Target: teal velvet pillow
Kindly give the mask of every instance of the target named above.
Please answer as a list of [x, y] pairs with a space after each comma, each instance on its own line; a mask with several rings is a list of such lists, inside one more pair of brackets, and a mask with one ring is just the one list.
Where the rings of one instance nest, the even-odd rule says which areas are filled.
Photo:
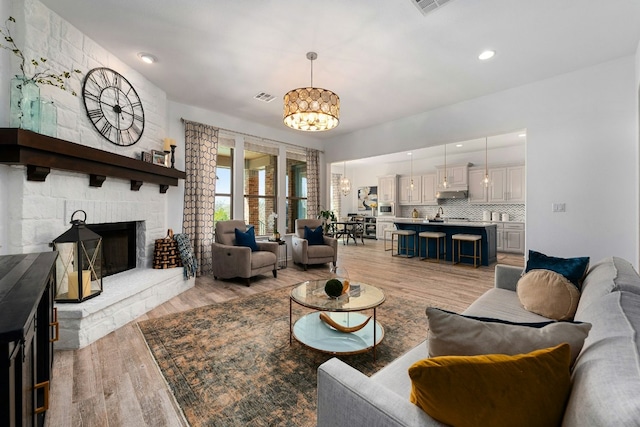
[[245, 232], [240, 231], [239, 229], [235, 228], [235, 232], [236, 246], [243, 246], [251, 248], [252, 252], [260, 250], [259, 249], [255, 239], [255, 235], [254, 228], [252, 227]]
[[311, 230], [309, 227], [305, 226], [304, 238], [307, 240], [309, 245], [323, 245], [324, 243], [323, 233], [322, 226], [318, 226], [315, 230]]
[[565, 277], [580, 290], [582, 282], [588, 271], [590, 259], [589, 257], [563, 258], [549, 256], [529, 249], [529, 256], [526, 267], [525, 274], [531, 270], [540, 269], [550, 270], [560, 274]]

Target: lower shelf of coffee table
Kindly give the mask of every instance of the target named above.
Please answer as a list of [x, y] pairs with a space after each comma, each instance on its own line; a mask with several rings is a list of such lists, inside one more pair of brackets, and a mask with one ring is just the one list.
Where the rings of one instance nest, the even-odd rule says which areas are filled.
[[[298, 319], [293, 326], [293, 335], [296, 340], [309, 348], [328, 353], [341, 355], [362, 353], [374, 348], [374, 324], [373, 319], [364, 327], [358, 331], [350, 333], [340, 332], [328, 325], [319, 318], [320, 312], [312, 312]], [[359, 312], [331, 312], [329, 314], [333, 320], [346, 327], [350, 327], [362, 324], [369, 317]], [[379, 322], [375, 322], [375, 345], [379, 344], [384, 336], [384, 329]]]

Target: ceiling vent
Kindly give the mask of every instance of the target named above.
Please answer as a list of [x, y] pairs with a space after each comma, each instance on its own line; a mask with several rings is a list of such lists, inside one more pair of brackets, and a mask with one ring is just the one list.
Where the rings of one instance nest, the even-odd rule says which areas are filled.
[[275, 96], [269, 94], [264, 92], [260, 92], [254, 96], [254, 100], [255, 99], [266, 102], [270, 102], [275, 99]]
[[425, 15], [441, 7], [445, 4], [453, 0], [411, 0], [412, 3], [417, 6], [420, 11]]

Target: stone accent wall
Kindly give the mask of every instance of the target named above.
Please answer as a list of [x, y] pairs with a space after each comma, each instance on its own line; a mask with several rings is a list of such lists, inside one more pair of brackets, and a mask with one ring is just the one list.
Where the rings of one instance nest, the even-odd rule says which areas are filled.
[[[166, 94], [102, 47], [36, 0], [14, 1], [14, 13], [16, 20], [16, 38], [27, 59], [45, 57], [53, 73], [75, 68], [82, 70], [82, 77], [71, 82], [71, 87], [77, 92], [78, 97], [57, 88], [44, 86], [41, 90], [41, 96], [52, 100], [57, 107], [58, 124], [57, 135], [61, 139], [137, 159], [141, 151], [161, 150], [166, 127]], [[26, 181], [26, 167], [0, 165], [6, 178], [10, 202], [5, 216], [8, 244], [5, 253], [25, 253], [51, 250], [48, 243], [69, 228], [70, 213], [77, 208], [87, 212], [87, 222], [144, 221], [146, 230], [145, 253], [145, 264], [150, 265], [154, 239], [165, 236], [167, 195], [159, 194], [158, 185], [144, 184], [139, 191], [130, 191], [130, 181], [108, 177], [101, 188], [89, 187], [89, 175], [52, 169], [45, 182]], [[143, 135], [138, 143], [130, 147], [119, 147], [103, 138], [95, 129], [87, 117], [81, 95], [82, 79], [90, 69], [103, 66], [116, 70], [131, 82], [142, 99], [146, 122]], [[12, 70], [17, 71], [17, 63], [13, 59]]]

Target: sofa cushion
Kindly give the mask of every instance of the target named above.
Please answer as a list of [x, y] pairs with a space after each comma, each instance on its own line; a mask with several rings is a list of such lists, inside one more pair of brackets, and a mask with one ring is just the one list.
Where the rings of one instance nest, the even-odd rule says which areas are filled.
[[235, 229], [235, 245], [239, 246], [243, 246], [251, 248], [252, 252], [260, 250], [259, 249], [255, 239], [255, 232], [253, 227], [249, 228], [244, 232], [236, 228]]
[[582, 314], [594, 301], [598, 301], [601, 297], [609, 293], [622, 290], [633, 293], [640, 294], [640, 277], [630, 263], [622, 258], [614, 257], [609, 257], [600, 261], [591, 267], [583, 283], [581, 297], [576, 312], [576, 318], [580, 318]]
[[520, 303], [516, 292], [511, 290], [492, 288], [483, 294], [466, 309], [463, 313], [465, 315], [496, 318], [520, 323], [525, 322], [540, 322], [549, 321], [550, 319], [528, 311], [524, 309]]
[[564, 418], [563, 426], [576, 427], [596, 425], [601, 426], [637, 426], [640, 422], [640, 294], [619, 291], [607, 294], [592, 304], [584, 311], [583, 320], [593, 322], [593, 327], [574, 366], [572, 377], [573, 387]]
[[334, 248], [328, 245], [310, 245], [307, 249], [307, 255], [309, 259], [328, 258], [333, 258], [334, 254]]
[[317, 228], [313, 230], [306, 226], [305, 225], [304, 232], [304, 237], [308, 242], [308, 246], [317, 245], [324, 245], [323, 233], [322, 226], [318, 226]]
[[591, 328], [590, 323], [558, 322], [549, 322], [520, 324], [493, 319], [485, 319], [473, 318], [431, 307], [426, 310], [429, 323], [428, 352], [431, 357], [453, 355], [468, 356], [495, 353], [511, 355], [526, 353], [539, 349], [551, 347], [564, 343], [569, 343], [571, 351], [571, 364], [575, 361]]
[[554, 271], [564, 276], [579, 289], [580, 289], [583, 280], [587, 273], [589, 266], [589, 257], [564, 258], [549, 256], [529, 249], [529, 255], [524, 273], [537, 269], [549, 270]]
[[427, 348], [427, 341], [424, 342], [411, 349], [371, 376], [371, 379], [376, 382], [384, 385], [384, 386], [405, 399], [409, 398], [411, 390], [411, 380], [408, 374], [408, 369], [415, 363], [423, 359], [428, 357]]
[[277, 262], [277, 256], [273, 252], [267, 251], [257, 251], [252, 253], [251, 260], [251, 269], [254, 270], [265, 267], [270, 266], [274, 267]]
[[570, 348], [566, 343], [555, 347], [513, 356], [503, 355], [453, 356], [422, 359], [408, 370], [413, 384], [410, 400], [438, 421], [455, 426], [558, 426], [562, 420], [565, 404], [571, 388], [570, 371]]
[[521, 304], [527, 310], [555, 320], [568, 320], [573, 319], [580, 297], [580, 292], [567, 278], [560, 274], [550, 270], [531, 270], [520, 278], [517, 285], [517, 294]]

